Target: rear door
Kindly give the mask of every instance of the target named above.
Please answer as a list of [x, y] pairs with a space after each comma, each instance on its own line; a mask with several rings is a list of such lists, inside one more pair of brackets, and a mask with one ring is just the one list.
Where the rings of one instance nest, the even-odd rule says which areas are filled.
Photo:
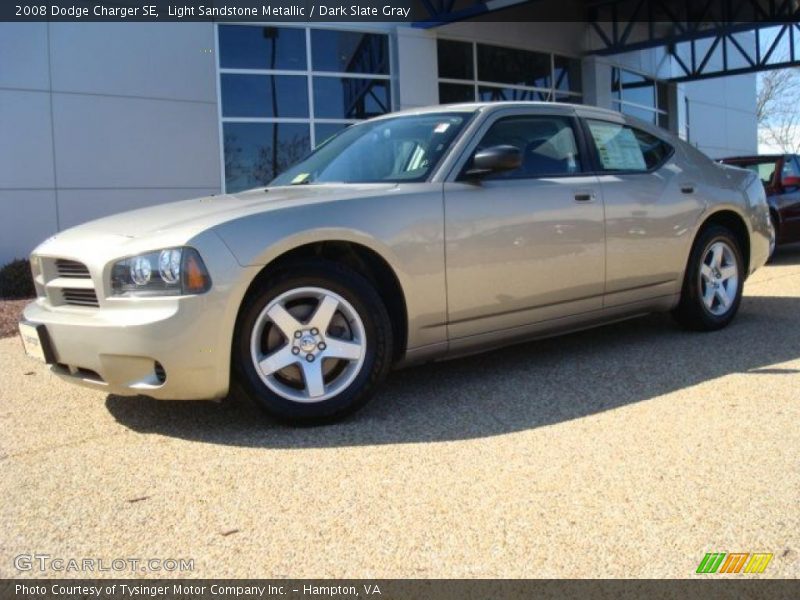
[[[507, 109], [490, 116], [465, 151], [462, 164], [456, 166], [456, 173], [444, 186], [445, 208], [446, 267], [448, 295], [449, 337], [454, 339], [518, 327], [602, 308], [605, 269], [603, 207], [596, 176], [586, 173], [579, 122], [572, 113], [562, 109], [562, 114], [532, 109]], [[497, 145], [514, 145], [524, 154], [520, 169], [472, 181], [462, 174], [475, 150]]]
[[594, 148], [596, 165], [605, 205], [606, 241], [606, 292], [604, 306], [612, 307], [674, 294], [679, 290], [692, 226], [702, 209], [702, 182], [693, 179], [693, 174], [681, 168], [674, 158], [675, 150], [670, 144], [654, 135], [627, 123], [623, 118], [609, 117], [585, 118], [587, 137]]

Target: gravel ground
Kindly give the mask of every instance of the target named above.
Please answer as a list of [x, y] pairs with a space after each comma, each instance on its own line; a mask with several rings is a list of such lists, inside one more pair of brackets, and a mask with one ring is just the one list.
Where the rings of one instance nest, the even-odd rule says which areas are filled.
[[270, 424], [245, 403], [160, 402], [115, 397], [67, 386], [23, 355], [18, 338], [0, 340], [4, 379], [0, 392], [0, 532], [0, 576], [19, 576], [11, 561], [20, 553], [40, 552], [56, 557], [121, 557], [194, 558], [196, 577], [690, 577], [706, 552], [772, 552], [775, 556], [762, 577], [800, 577], [800, 249], [789, 249], [749, 281], [739, 317], [731, 328], [711, 334], [691, 334], [676, 328], [666, 316], [656, 316], [480, 356], [396, 373], [370, 407], [348, 422], [323, 428], [290, 429]]
[[6, 300], [0, 299], [0, 338], [12, 336], [18, 334], [17, 324], [22, 312], [24, 306], [32, 301], [32, 299], [14, 300]]

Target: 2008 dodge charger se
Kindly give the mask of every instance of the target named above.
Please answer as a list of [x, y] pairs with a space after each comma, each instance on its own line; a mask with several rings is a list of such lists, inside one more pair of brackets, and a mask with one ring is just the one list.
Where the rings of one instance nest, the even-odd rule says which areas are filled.
[[659, 311], [670, 311], [686, 327], [707, 332], [727, 325], [738, 311], [744, 279], [767, 260], [771, 225], [763, 186], [754, 173], [718, 164], [665, 131], [610, 111], [589, 107], [542, 103], [496, 103], [441, 106], [386, 115], [346, 128], [264, 188], [168, 204], [105, 218], [64, 231], [40, 245], [30, 259], [39, 297], [25, 309], [20, 331], [28, 352], [50, 364], [54, 372], [74, 382], [117, 394], [182, 399], [225, 397], [234, 381], [272, 415], [295, 423], [341, 417], [363, 405], [392, 366], [445, 357]]

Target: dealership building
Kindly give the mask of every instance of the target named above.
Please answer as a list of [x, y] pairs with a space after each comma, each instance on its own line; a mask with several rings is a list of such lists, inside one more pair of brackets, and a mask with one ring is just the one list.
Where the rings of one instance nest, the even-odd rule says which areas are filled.
[[[712, 76], [687, 76], [686, 63], [674, 46], [643, 44], [605, 48], [603, 34], [588, 23], [480, 22], [465, 20], [428, 27], [405, 23], [378, 24], [172, 23], [0, 23], [0, 193], [0, 264], [29, 253], [37, 243], [64, 229], [104, 215], [163, 202], [211, 194], [232, 193], [263, 184], [337, 131], [356, 121], [395, 110], [462, 101], [534, 100], [583, 103], [618, 110], [671, 130], [713, 157], [757, 152], [756, 74], [735, 69], [729, 62], [735, 46], [726, 38], [721, 42], [726, 64]], [[754, 45], [752, 31], [729, 36], [738, 46]], [[714, 49], [700, 71], [722, 61]]]

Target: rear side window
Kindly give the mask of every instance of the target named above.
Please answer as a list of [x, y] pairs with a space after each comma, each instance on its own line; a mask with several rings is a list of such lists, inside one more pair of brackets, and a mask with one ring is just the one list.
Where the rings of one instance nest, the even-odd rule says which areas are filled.
[[672, 154], [672, 147], [657, 137], [638, 129], [625, 125], [605, 121], [587, 120], [587, 124], [599, 158], [602, 171], [636, 171], [645, 172], [658, 167]]
[[481, 140], [476, 150], [498, 145], [509, 145], [517, 147], [522, 154], [522, 166], [514, 171], [490, 175], [488, 179], [513, 179], [568, 175], [579, 173], [582, 169], [577, 143], [572, 124], [572, 119], [558, 116], [536, 116], [504, 117], [493, 124]]

